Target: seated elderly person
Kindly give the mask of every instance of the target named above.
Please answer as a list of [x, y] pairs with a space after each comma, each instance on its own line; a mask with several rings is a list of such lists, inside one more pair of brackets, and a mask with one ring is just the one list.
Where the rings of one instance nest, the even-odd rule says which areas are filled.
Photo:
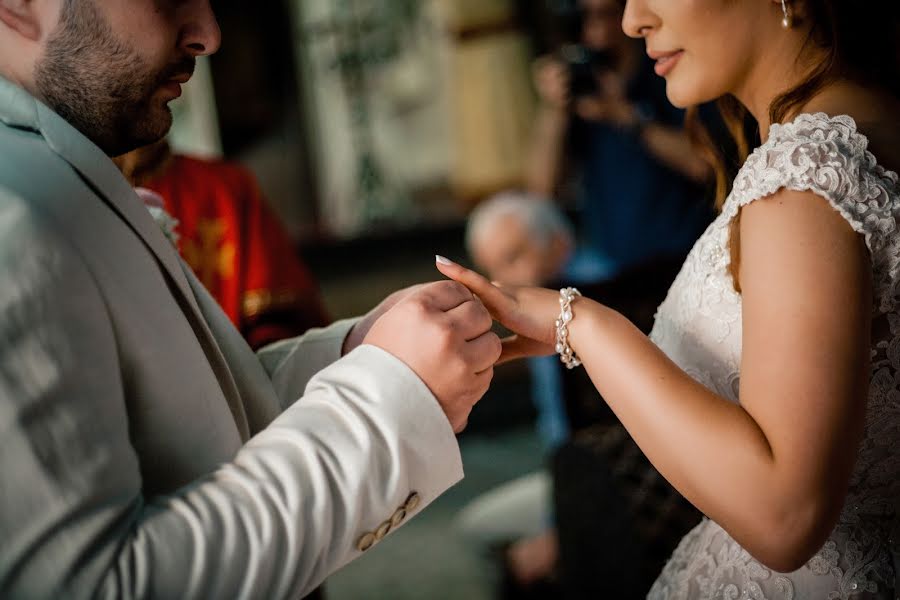
[[[700, 517], [689, 504], [653, 469], [608, 410], [584, 373], [564, 372], [556, 356], [529, 359], [533, 397], [538, 413], [537, 430], [549, 454], [553, 454], [552, 467], [509, 482], [480, 496], [461, 512], [458, 525], [467, 539], [484, 551], [504, 550], [506, 597], [539, 597], [593, 590], [582, 597], [598, 597], [591, 586], [599, 563], [621, 578], [623, 589], [642, 589], [647, 572], [655, 576], [679, 539]], [[560, 281], [573, 282], [589, 297], [601, 299], [626, 315], [642, 330], [649, 330], [654, 314], [682, 260], [651, 261], [611, 277], [602, 264], [593, 261], [591, 252], [578, 249], [568, 220], [552, 202], [521, 192], [505, 192], [481, 204], [470, 216], [467, 232], [467, 248], [477, 267], [495, 281], [510, 285], [550, 285]], [[607, 547], [596, 548], [596, 539], [605, 539], [613, 529], [631, 541], [618, 548], [619, 556], [607, 556]]]
[[[484, 202], [475, 209], [469, 219], [466, 236], [467, 250], [478, 268], [493, 280], [504, 284], [525, 286], [546, 285], [561, 279], [580, 282], [602, 278], [603, 272], [577, 251], [572, 226], [553, 202], [521, 192], [504, 192]], [[546, 575], [556, 563], [555, 535], [550, 520], [551, 482], [547, 472], [539, 471], [498, 487], [475, 500], [460, 513], [459, 525], [465, 537], [486, 551], [513, 542], [505, 559], [516, 583], [527, 584]], [[570, 430], [562, 398], [563, 385], [557, 357], [550, 356], [530, 359], [528, 363], [532, 381], [532, 394], [538, 414], [537, 429], [547, 451], [551, 452], [568, 439]]]
[[[562, 279], [576, 284], [591, 283], [604, 278], [603, 268], [591, 261], [589, 256], [578, 251], [571, 223], [553, 202], [523, 192], [509, 191], [497, 195], [479, 205], [470, 215], [466, 235], [467, 249], [478, 269], [495, 281], [508, 285], [525, 286], [550, 285]], [[539, 415], [538, 430], [548, 449], [552, 450], [569, 436], [561, 401], [561, 387], [556, 357], [541, 357], [528, 362], [533, 378], [534, 397]]]
[[607, 276], [602, 265], [592, 259], [592, 255], [577, 248], [573, 229], [566, 217], [551, 201], [525, 192], [509, 191], [497, 195], [479, 205], [470, 215], [466, 235], [467, 249], [478, 268], [495, 280], [510, 285], [545, 285], [562, 278], [577, 282], [593, 282]]

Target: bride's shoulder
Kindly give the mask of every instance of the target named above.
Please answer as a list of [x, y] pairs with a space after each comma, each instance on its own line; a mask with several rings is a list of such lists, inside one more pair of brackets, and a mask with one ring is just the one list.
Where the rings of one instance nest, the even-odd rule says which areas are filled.
[[863, 188], [879, 187], [896, 202], [900, 199], [900, 190], [896, 171], [883, 165], [873, 153], [869, 138], [861, 130], [854, 116], [847, 114], [830, 115], [823, 112], [801, 113], [789, 122], [772, 124], [767, 140], [753, 152], [741, 169], [735, 181], [734, 190], [735, 201], [744, 204], [764, 196], [770, 195], [782, 188], [810, 191], [835, 200], [860, 200], [859, 193]]
[[897, 233], [900, 222], [900, 186], [897, 173], [882, 166], [871, 150], [868, 137], [861, 132], [854, 117], [846, 114], [832, 115], [820, 112], [801, 114], [790, 122], [772, 126], [769, 137], [747, 160], [735, 181], [733, 192], [722, 211], [726, 219], [732, 219], [745, 207], [762, 199], [784, 200], [790, 197], [798, 199], [797, 209], [811, 213], [823, 206], [807, 200], [824, 199], [858, 234], [862, 234], [872, 257], [879, 286], [876, 297], [881, 307], [893, 307], [900, 292], [900, 238]]
[[[843, 158], [851, 166], [865, 159], [869, 144], [868, 139], [860, 130], [855, 118], [849, 114], [830, 114], [823, 112], [800, 113], [789, 122], [772, 124], [766, 141], [761, 145], [756, 154], [772, 159], [778, 157], [792, 158], [792, 154], [810, 155], [809, 161], [802, 161], [805, 166], [815, 167], [821, 164], [814, 159], [833, 166], [839, 166], [835, 160]], [[790, 167], [790, 162], [781, 166]]]
[[893, 174], [900, 170], [900, 148], [896, 142], [900, 137], [900, 102], [890, 94], [851, 82], [844, 82], [809, 102], [798, 115], [794, 115], [788, 122], [772, 124], [766, 141], [760, 148], [760, 154], [773, 158], [786, 152], [791, 153], [808, 154], [811, 158], [803, 163], [812, 167], [825, 166], [835, 169], [842, 167], [856, 174], [881, 176]]

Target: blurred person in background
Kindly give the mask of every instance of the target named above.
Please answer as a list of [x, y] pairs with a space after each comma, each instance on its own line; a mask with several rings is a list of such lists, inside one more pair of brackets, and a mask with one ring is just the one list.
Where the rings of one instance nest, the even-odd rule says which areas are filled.
[[[537, 411], [537, 431], [547, 452], [549, 467], [499, 486], [471, 502], [460, 514], [457, 524], [464, 535], [487, 559], [500, 558], [499, 565], [490, 562], [491, 574], [498, 570], [504, 574], [498, 586], [504, 598], [538, 598], [547, 596], [594, 597], [607, 592], [627, 599], [629, 590], [649, 586], [679, 540], [700, 519], [695, 510], [648, 463], [612, 415], [593, 409], [583, 415], [583, 403], [603, 403], [594, 390], [586, 395], [579, 373], [567, 371], [555, 355], [528, 358], [532, 395]], [[557, 286], [574, 281], [586, 295], [621, 309], [633, 322], [649, 331], [658, 300], [643, 301], [662, 297], [672, 276], [667, 265], [646, 265], [605, 281], [586, 250], [577, 246], [571, 223], [555, 204], [527, 193], [511, 191], [499, 194], [480, 204], [469, 217], [465, 246], [478, 269], [494, 281], [507, 286]], [[615, 531], [629, 538], [614, 552], [597, 540]], [[611, 586], [603, 575], [615, 576], [616, 584]]]
[[539, 58], [534, 65], [535, 84], [540, 100], [533, 141], [525, 177], [529, 191], [542, 198], [558, 198], [572, 190], [580, 210], [579, 232], [590, 249], [598, 267], [608, 280], [629, 269], [655, 261], [674, 258], [680, 261], [712, 218], [704, 199], [703, 186], [713, 175], [708, 162], [696, 151], [684, 127], [685, 113], [667, 101], [664, 84], [656, 77], [640, 43], [625, 36], [620, 26], [624, 4], [619, 0], [575, 0], [575, 18], [570, 18], [571, 41], [554, 54]]
[[427, 284], [396, 293], [362, 319], [345, 321], [253, 352], [178, 253], [111, 158], [163, 139], [173, 122], [168, 106], [192, 75], [197, 57], [214, 53], [220, 45], [219, 28], [208, 0], [0, 0], [0, 431], [0, 470], [6, 483], [0, 496], [0, 592], [4, 598], [299, 598], [327, 576], [375, 546], [463, 477], [456, 433], [465, 428], [471, 409], [489, 387], [501, 347], [485, 307], [464, 287], [451, 281]]
[[[578, 234], [584, 248], [578, 262], [595, 277], [571, 279], [586, 295], [620, 311], [644, 332], [649, 333], [656, 312], [687, 253], [714, 215], [706, 200], [713, 174], [708, 158], [697, 147], [689, 132], [686, 111], [673, 106], [641, 43], [626, 36], [621, 27], [624, 3], [619, 0], [572, 0], [572, 13], [561, 15], [566, 43], [534, 63], [534, 80], [540, 101], [525, 179], [529, 191], [541, 198], [575, 198]], [[663, 560], [695, 519], [695, 512], [649, 463], [632, 458], [630, 442], [586, 378], [571, 373], [555, 374], [561, 380], [569, 430], [574, 434], [554, 455], [550, 468], [558, 527], [557, 538], [542, 534], [513, 545], [510, 562], [513, 579], [525, 584], [545, 578], [553, 555], [559, 558], [554, 578], [570, 596], [596, 594], [595, 582], [607, 579], [597, 574], [616, 572], [619, 584], [605, 589], [611, 595], [650, 584]], [[628, 533], [629, 549], [616, 554], [597, 541], [618, 526]], [[723, 138], [719, 118], [703, 107], [701, 117], [710, 124], [715, 139]], [[655, 492], [648, 495], [629, 488], [630, 480], [644, 479]], [[639, 523], [653, 515], [652, 533], [642, 541]], [[591, 500], [580, 492], [590, 487], [603, 490], [604, 498]], [[608, 507], [602, 515], [591, 508], [602, 504]]]
[[269, 207], [255, 178], [249, 170], [234, 162], [215, 160], [203, 160], [173, 153], [166, 139], [113, 159], [133, 186], [155, 192], [162, 201], [164, 210], [179, 223], [177, 227], [179, 252], [253, 349], [327, 325], [330, 321], [315, 280], [298, 255], [286, 231]]
[[535, 285], [555, 281], [564, 274], [577, 277], [581, 275], [573, 272], [577, 268], [575, 239], [571, 224], [561, 210], [550, 202], [526, 192], [508, 191], [496, 195], [480, 203], [468, 217], [466, 232], [466, 248], [474, 263], [494, 280], [509, 285]]
[[[525, 192], [507, 190], [479, 204], [469, 217], [466, 232], [466, 248], [475, 265], [491, 279], [506, 285], [526, 286], [549, 285], [564, 279], [589, 284], [597, 277], [589, 260], [582, 260], [583, 254], [577, 246], [572, 226], [561, 210], [552, 203]], [[568, 438], [569, 430], [561, 398], [561, 385], [556, 360], [540, 357], [528, 363], [532, 373], [534, 398], [538, 414], [537, 428], [546, 449], [551, 451]]]
[[[466, 246], [470, 256], [479, 269], [494, 281], [509, 285], [527, 286], [548, 285], [565, 277], [591, 282], [598, 274], [578, 272], [580, 268], [591, 268], [591, 261], [579, 262], [573, 230], [565, 215], [553, 203], [523, 192], [509, 191], [497, 195], [479, 204], [469, 217], [466, 233]], [[465, 507], [458, 517], [457, 524], [466, 539], [476, 547], [480, 555], [490, 558], [498, 551], [502, 553], [500, 567], [512, 581], [502, 583], [505, 594], [511, 595], [514, 587], [528, 587], [548, 577], [555, 569], [558, 556], [556, 536], [551, 513], [551, 477], [543, 470], [504, 484], [478, 497]], [[569, 438], [570, 428], [563, 400], [563, 376], [556, 356], [529, 358], [532, 397], [537, 413], [537, 431], [547, 453], [551, 454]]]

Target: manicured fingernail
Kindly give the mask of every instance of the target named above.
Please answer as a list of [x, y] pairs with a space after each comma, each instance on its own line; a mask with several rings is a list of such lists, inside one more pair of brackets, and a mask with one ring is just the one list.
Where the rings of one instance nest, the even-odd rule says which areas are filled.
[[455, 263], [444, 257], [440, 255], [436, 255], [435, 257], [436, 263], [443, 265], [450, 266], [456, 265], [455, 264]]

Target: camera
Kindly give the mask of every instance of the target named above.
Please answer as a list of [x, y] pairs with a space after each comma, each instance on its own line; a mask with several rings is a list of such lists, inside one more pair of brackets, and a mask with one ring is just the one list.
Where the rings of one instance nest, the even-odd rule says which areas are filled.
[[575, 98], [596, 95], [601, 91], [598, 84], [598, 74], [605, 70], [613, 69], [614, 63], [614, 57], [611, 52], [594, 50], [578, 44], [567, 44], [562, 47], [558, 54], [568, 69], [570, 81], [570, 97]]
[[613, 69], [615, 65], [615, 58], [612, 52], [592, 49], [582, 44], [585, 17], [576, 0], [546, 0], [553, 26], [554, 36], [554, 46], [558, 48], [556, 54], [559, 60], [566, 65], [569, 74], [570, 86], [570, 97], [575, 98], [599, 94], [598, 75], [605, 70]]

